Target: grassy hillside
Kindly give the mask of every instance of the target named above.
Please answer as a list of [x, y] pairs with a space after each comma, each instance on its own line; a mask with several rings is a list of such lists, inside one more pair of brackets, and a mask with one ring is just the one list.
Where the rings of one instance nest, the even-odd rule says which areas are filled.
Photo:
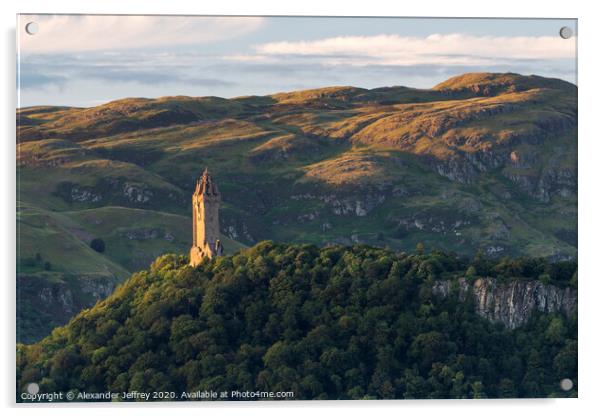
[[[49, 333], [52, 328], [65, 323], [80, 309], [89, 307], [112, 292], [116, 285], [132, 272], [145, 268], [159, 255], [171, 250], [186, 253], [190, 247], [191, 220], [187, 217], [159, 212], [122, 207], [111, 207], [59, 212], [43, 209], [21, 202], [17, 210], [18, 246], [17, 282], [18, 286], [18, 328], [17, 339], [21, 342], [34, 342]], [[232, 253], [245, 246], [222, 235], [225, 252]], [[106, 250], [99, 254], [89, 246], [94, 237], [105, 241]]]
[[577, 388], [567, 393], [559, 389], [558, 380], [569, 377], [577, 386], [577, 317], [560, 314], [537, 314], [524, 326], [511, 331], [477, 316], [471, 296], [460, 302], [457, 296], [442, 298], [433, 294], [433, 281], [443, 279], [458, 283], [456, 278], [483, 273], [500, 281], [515, 279], [533, 279], [541, 273], [557, 285], [575, 285], [575, 263], [557, 267], [539, 258], [496, 262], [478, 258], [470, 262], [442, 252], [406, 255], [364, 246], [321, 248], [313, 246], [262, 242], [233, 256], [219, 257], [191, 269], [185, 256], [163, 255], [148, 269], [135, 274], [106, 299], [84, 311], [37, 344], [17, 346], [17, 392], [21, 392], [28, 382], [40, 383], [40, 393], [59, 391], [76, 393], [119, 392], [174, 392], [156, 400], [185, 400], [181, 392], [204, 391], [240, 391], [293, 392], [291, 399], [416, 399], [522, 397], [577, 397]]
[[[577, 121], [576, 86], [563, 81], [532, 76], [481, 73], [457, 76], [429, 90], [398, 87], [370, 89], [339, 87], [230, 99], [211, 97], [165, 97], [157, 99], [128, 98], [90, 108], [38, 107], [20, 109], [17, 113], [18, 202], [49, 223], [33, 227], [23, 223], [23, 247], [19, 255], [20, 275], [46, 276], [43, 263], [50, 261], [56, 274], [79, 276], [93, 272], [118, 282], [125, 274], [146, 267], [149, 261], [164, 252], [188, 252], [189, 240], [190, 196], [199, 173], [209, 166], [222, 192], [221, 229], [228, 251], [263, 240], [324, 245], [361, 243], [407, 251], [422, 241], [428, 248], [452, 250], [471, 256], [478, 250], [492, 256], [526, 255], [556, 259], [577, 258]], [[88, 248], [92, 238], [103, 238], [107, 250], [99, 254]], [[32, 304], [41, 303], [43, 286], [34, 286]], [[51, 283], [52, 277], [40, 277], [40, 282]], [[72, 256], [67, 245], [82, 255]], [[72, 315], [62, 312], [63, 321]], [[72, 243], [49, 244], [58, 240]]]

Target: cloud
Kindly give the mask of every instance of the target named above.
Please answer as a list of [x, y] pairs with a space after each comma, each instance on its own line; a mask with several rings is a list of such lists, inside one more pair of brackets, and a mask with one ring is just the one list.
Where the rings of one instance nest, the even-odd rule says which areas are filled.
[[[126, 96], [213, 95], [229, 97], [337, 85], [351, 85], [368, 88], [398, 85], [428, 88], [454, 75], [466, 72], [514, 72], [562, 78], [575, 83], [575, 42], [555, 37], [503, 37], [471, 36], [463, 34], [410, 37], [395, 35], [361, 36], [340, 36], [308, 41], [279, 41], [250, 45], [248, 38], [220, 45], [211, 44], [211, 40], [235, 35], [224, 29], [219, 20], [213, 23], [221, 30], [206, 32], [212, 20], [206, 20], [204, 35], [193, 39], [173, 40], [176, 33], [188, 33], [192, 30], [186, 22], [203, 18], [183, 19], [183, 27], [156, 28], [162, 41], [151, 40], [155, 32], [142, 42], [114, 44], [114, 40], [101, 39], [79, 51], [77, 44], [46, 45], [44, 49], [34, 53], [35, 48], [27, 46], [28, 53], [20, 55], [20, 87], [24, 105], [45, 103], [56, 104], [87, 105], [99, 97], [108, 100]], [[129, 30], [138, 33], [150, 33], [143, 24]], [[231, 25], [234, 32], [241, 33], [251, 27]], [[198, 46], [182, 44], [190, 41], [210, 43]], [[45, 25], [42, 20], [39, 34], [26, 39], [42, 36]], [[86, 40], [103, 36], [86, 34]], [[172, 22], [173, 17], [168, 17], [165, 24]], [[154, 23], [164, 22], [155, 17]]]
[[[196, 17], [174, 16], [126, 16], [92, 15], [85, 16], [67, 15], [19, 15], [18, 29], [20, 34], [20, 53], [46, 53], [130, 49], [167, 46], [203, 44], [235, 38], [254, 31], [263, 25], [265, 18], [257, 17]], [[24, 29], [26, 24], [32, 21], [38, 22], [39, 32], [35, 35], [26, 35]]]
[[[461, 34], [435, 34], [424, 37], [407, 37], [383, 34], [374, 36], [341, 36], [309, 41], [292, 41], [270, 42], [254, 46], [256, 61], [258, 56], [262, 56], [267, 60], [277, 57], [303, 57], [321, 60], [324, 65], [393, 65], [402, 66], [427, 65], [482, 65], [506, 63], [517, 60], [574, 59], [576, 55], [575, 41], [568, 41], [556, 36], [476, 36]], [[245, 56], [239, 56], [232, 59], [244, 60]]]
[[93, 80], [108, 84], [134, 83], [141, 85], [168, 85], [181, 84], [193, 86], [218, 87], [226, 87], [235, 85], [234, 83], [220, 78], [216, 73], [214, 77], [202, 72], [203, 76], [196, 75], [199, 65], [189, 61], [183, 64], [171, 54], [166, 56], [157, 56], [152, 54], [136, 53], [121, 54], [96, 52], [77, 56], [49, 54], [31, 55], [20, 63], [19, 73], [20, 88], [24, 90], [42, 88], [61, 88], [71, 81]]
[[203, 77], [198, 77], [187, 75], [184, 71], [172, 70], [168, 72], [160, 69], [137, 69], [115, 66], [96, 66], [92, 67], [81, 68], [76, 75], [79, 78], [89, 78], [112, 82], [130, 82], [149, 85], [166, 84], [180, 84], [217, 87], [230, 86], [234, 83], [215, 78]]
[[54, 87], [61, 88], [68, 80], [65, 76], [56, 74], [44, 74], [34, 70], [24, 70], [19, 73], [18, 84], [20, 89], [37, 89], [49, 87]]

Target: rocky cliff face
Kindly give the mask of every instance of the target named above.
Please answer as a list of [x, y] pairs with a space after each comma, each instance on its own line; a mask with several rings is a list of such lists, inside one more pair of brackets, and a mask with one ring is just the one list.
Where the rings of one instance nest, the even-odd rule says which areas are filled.
[[[501, 283], [491, 278], [481, 278], [476, 280], [471, 284], [464, 279], [458, 279], [458, 296], [462, 301], [468, 296], [474, 296], [476, 313], [493, 322], [501, 322], [508, 328], [513, 329], [527, 322], [535, 311], [547, 313], [559, 312], [569, 315], [577, 309], [577, 291], [570, 288], [562, 288], [537, 281], [528, 281], [516, 280], [506, 283]], [[437, 281], [433, 287], [433, 293], [439, 296], [448, 296], [454, 293], [453, 289], [455, 285], [453, 281]]]
[[358, 193], [350, 193], [341, 195], [333, 194], [313, 194], [309, 193], [293, 195], [290, 198], [297, 201], [302, 200], [315, 200], [320, 201], [328, 205], [333, 214], [339, 216], [351, 216], [364, 217], [371, 211], [383, 203], [386, 199], [386, 193], [379, 189], [369, 189], [364, 192]]
[[105, 298], [113, 292], [118, 282], [117, 278], [113, 276], [95, 275], [63, 276], [65, 280], [49, 281], [34, 275], [18, 274], [17, 279], [17, 292], [18, 296], [17, 311], [18, 322], [28, 321], [29, 325], [19, 326], [17, 330], [17, 341], [27, 343], [34, 342], [49, 334], [54, 327], [63, 325], [82, 309], [91, 307], [98, 301]]
[[142, 207], [163, 206], [166, 202], [178, 206], [183, 206], [187, 203], [187, 199], [181, 191], [168, 185], [158, 187], [148, 184], [131, 183], [125, 178], [103, 178], [98, 180], [92, 185], [86, 185], [74, 183], [67, 181], [60, 182], [56, 187], [54, 195], [59, 197], [69, 204], [80, 203], [97, 205], [110, 204], [121, 205], [131, 207]]

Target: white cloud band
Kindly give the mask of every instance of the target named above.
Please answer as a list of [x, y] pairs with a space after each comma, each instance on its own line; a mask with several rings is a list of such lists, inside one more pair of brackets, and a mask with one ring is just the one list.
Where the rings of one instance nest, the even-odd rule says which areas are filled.
[[383, 34], [375, 36], [342, 36], [310, 41], [289, 41], [265, 43], [254, 47], [257, 53], [266, 57], [289, 56], [306, 56], [322, 57], [326, 64], [361, 64], [402, 65], [435, 64], [464, 65], [482, 65], [492, 61], [520, 59], [561, 59], [574, 58], [576, 54], [576, 40], [566, 40], [558, 36], [518, 36], [514, 37], [500, 36], [474, 36], [462, 34], [435, 34], [425, 37], [407, 37]]

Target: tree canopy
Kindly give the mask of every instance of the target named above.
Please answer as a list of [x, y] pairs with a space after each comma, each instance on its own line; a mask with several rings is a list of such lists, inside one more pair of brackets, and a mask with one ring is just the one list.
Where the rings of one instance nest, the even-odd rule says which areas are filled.
[[[187, 257], [170, 254], [159, 257], [148, 270], [136, 273], [108, 298], [80, 314], [37, 344], [17, 346], [17, 392], [21, 392], [30, 381], [40, 384], [40, 392], [69, 391], [105, 392], [110, 391], [224, 391], [292, 391], [295, 399], [345, 399], [535, 397], [563, 397], [577, 394], [577, 319], [559, 314], [536, 314], [526, 325], [512, 331], [476, 315], [472, 298], [461, 301], [452, 295], [441, 299], [432, 293], [433, 280], [490, 275], [499, 278], [539, 278], [543, 273], [554, 284], [576, 285], [576, 263], [550, 263], [541, 259], [490, 260], [479, 254], [472, 260], [462, 259], [452, 253], [432, 252], [400, 253], [364, 246], [318, 248], [310, 245], [292, 245], [263, 242], [238, 254], [205, 261], [195, 268], [189, 267]], [[569, 377], [576, 385], [569, 393], [559, 389], [559, 381]]]

